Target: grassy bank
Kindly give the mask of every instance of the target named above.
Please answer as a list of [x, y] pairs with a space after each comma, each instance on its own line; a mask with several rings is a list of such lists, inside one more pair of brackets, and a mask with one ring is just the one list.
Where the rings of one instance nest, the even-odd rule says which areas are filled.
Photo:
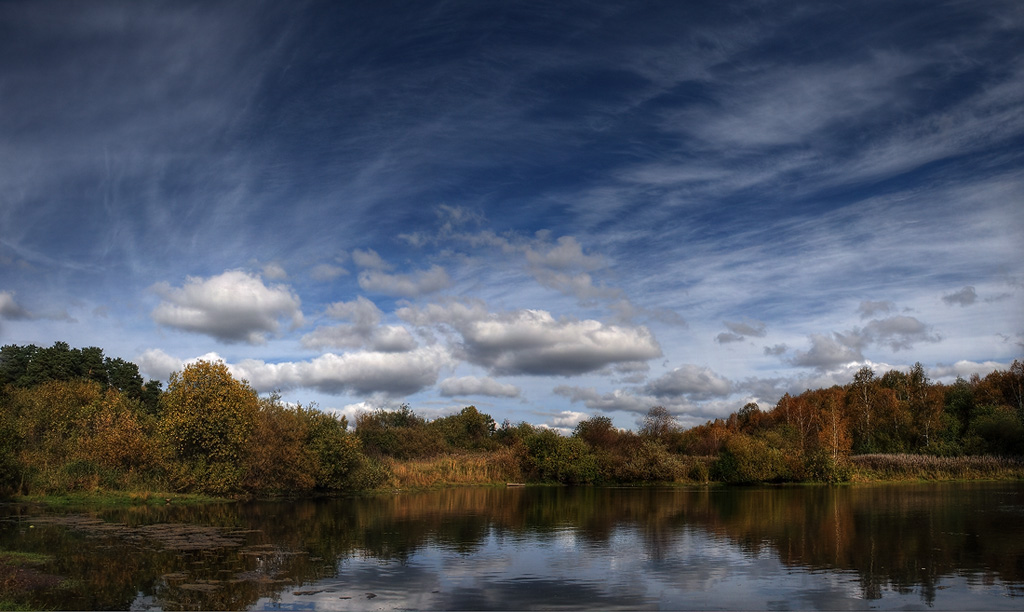
[[125, 507], [152, 505], [193, 505], [231, 502], [231, 499], [198, 494], [190, 494], [155, 492], [96, 491], [78, 492], [48, 495], [29, 495], [12, 497], [11, 502], [38, 504], [54, 508], [75, 508], [79, 507], [100, 508]]
[[[1024, 479], [1024, 459], [987, 456], [947, 457], [907, 454], [869, 454], [852, 456], [845, 460], [851, 483], [972, 480], [1009, 480]], [[527, 481], [517, 461], [517, 457], [504, 450], [491, 453], [448, 454], [436, 457], [406, 460], [386, 459], [385, 464], [390, 476], [385, 489], [421, 489], [468, 485], [494, 485]], [[706, 467], [702, 470], [680, 470], [678, 478], [664, 484], [697, 485], [710, 483], [705, 477], [694, 478], [695, 471], [706, 476], [711, 458], [688, 457], [689, 463], [702, 459]], [[635, 485], [653, 484], [657, 483], [631, 482]]]

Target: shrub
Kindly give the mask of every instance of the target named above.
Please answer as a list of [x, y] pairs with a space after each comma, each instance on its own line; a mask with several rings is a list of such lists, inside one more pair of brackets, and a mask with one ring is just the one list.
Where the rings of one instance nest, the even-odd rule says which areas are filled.
[[599, 472], [597, 461], [587, 445], [581, 439], [564, 437], [552, 430], [542, 430], [527, 438], [525, 442], [528, 451], [527, 472], [534, 474], [538, 480], [568, 484], [584, 484], [593, 483], [598, 477]]
[[822, 450], [809, 453], [804, 460], [804, 470], [803, 479], [813, 482], [831, 483], [849, 482], [851, 475], [851, 470], [848, 464], [843, 459], [838, 460], [829, 452]]
[[780, 482], [792, 479], [784, 453], [779, 449], [770, 447], [765, 441], [745, 434], [735, 434], [728, 439], [721, 453], [713, 465], [712, 474], [715, 479], [728, 483], [747, 484], [762, 482]]

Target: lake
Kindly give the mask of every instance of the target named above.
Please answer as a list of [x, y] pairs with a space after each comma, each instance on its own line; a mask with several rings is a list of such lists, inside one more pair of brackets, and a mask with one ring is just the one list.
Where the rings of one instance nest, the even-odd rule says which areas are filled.
[[72, 609], [545, 609], [929, 609], [983, 610], [1024, 608], [1024, 482], [732, 488], [463, 488], [360, 498], [134, 508], [86, 512], [45, 510], [21, 505], [0, 505], [0, 552], [0, 589], [17, 582], [33, 607]]

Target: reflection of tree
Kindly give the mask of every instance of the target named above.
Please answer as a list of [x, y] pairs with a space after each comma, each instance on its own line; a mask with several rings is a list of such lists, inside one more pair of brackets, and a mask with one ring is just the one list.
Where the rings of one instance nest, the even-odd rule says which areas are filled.
[[[439, 547], [463, 554], [478, 551], [492, 534], [541, 541], [570, 529], [589, 546], [611, 546], [616, 533], [626, 529], [642, 535], [648, 559], [659, 562], [678, 555], [687, 532], [700, 531], [731, 542], [751, 556], [770, 552], [788, 567], [855, 572], [865, 599], [879, 599], [887, 589], [906, 594], [918, 589], [924, 602], [931, 604], [943, 578], [959, 574], [1020, 585], [1024, 580], [1024, 552], [1011, 534], [1020, 532], [1013, 513], [1001, 511], [1009, 485], [987, 486], [967, 483], [913, 486], [669, 489], [634, 489], [542, 487], [517, 489], [467, 488], [366, 498], [243, 503], [195, 507], [154, 507], [104, 512], [104, 522], [83, 519], [74, 527], [66, 517], [47, 524], [20, 508], [21, 517], [0, 521], [0, 549], [45, 553], [54, 561], [41, 570], [70, 578], [71, 589], [37, 595], [32, 607], [89, 609], [129, 607], [139, 593], [164, 609], [242, 609], [265, 597], [336, 575], [339, 561], [354, 556], [405, 562], [425, 547]], [[33, 520], [40, 524], [29, 531], [24, 524]]]

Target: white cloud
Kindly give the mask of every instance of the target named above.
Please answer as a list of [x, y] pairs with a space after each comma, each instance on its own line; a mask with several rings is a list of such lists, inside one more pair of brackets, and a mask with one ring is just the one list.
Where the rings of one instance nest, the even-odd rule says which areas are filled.
[[[589, 372], [627, 362], [642, 362], [662, 355], [661, 348], [651, 332], [646, 327], [611, 325], [594, 320], [556, 319], [547, 311], [526, 309], [496, 314], [490, 313], [482, 301], [453, 302], [403, 307], [395, 314], [416, 326], [449, 326], [461, 337], [460, 347], [466, 360], [500, 374], [560, 375], [567, 376]], [[628, 367], [636, 371], [636, 363], [630, 363]]]
[[566, 397], [573, 403], [582, 402], [588, 409], [604, 412], [610, 412], [623, 411], [644, 414], [654, 406], [659, 404], [658, 399], [652, 396], [641, 396], [619, 388], [607, 393], [600, 393], [593, 388], [584, 388], [576, 386], [559, 385], [553, 389], [554, 393]]
[[559, 428], [567, 428], [572, 429], [581, 422], [589, 418], [586, 413], [575, 411], [562, 411], [552, 419], [552, 425]]
[[520, 389], [514, 385], [502, 383], [491, 378], [487, 377], [480, 378], [472, 376], [467, 376], [456, 378], [450, 378], [443, 380], [440, 384], [440, 394], [445, 397], [477, 395], [496, 397], [508, 397], [512, 398], [520, 396]]
[[159, 283], [152, 288], [163, 300], [152, 313], [152, 319], [159, 324], [187, 331], [205, 334], [229, 343], [238, 342], [261, 344], [266, 341], [266, 334], [277, 332], [280, 319], [290, 319], [293, 326], [303, 322], [299, 298], [286, 286], [265, 286], [260, 277], [236, 269], [208, 279], [189, 277], [183, 287], [175, 288], [166, 283]]
[[646, 387], [648, 393], [660, 397], [684, 396], [696, 400], [704, 400], [713, 397], [724, 397], [730, 395], [733, 390], [732, 383], [714, 372], [709, 368], [690, 364], [685, 364], [651, 381]]
[[359, 274], [358, 281], [361, 288], [366, 291], [375, 292], [386, 295], [406, 297], [416, 297], [440, 291], [451, 286], [451, 280], [445, 270], [439, 266], [434, 265], [426, 270], [421, 270], [411, 274], [391, 274], [378, 270], [365, 270]]
[[352, 254], [353, 261], [359, 268], [375, 270], [390, 270], [393, 266], [384, 260], [377, 252], [372, 249], [360, 250], [362, 249], [355, 249]]
[[184, 362], [180, 359], [174, 357], [159, 349], [152, 348], [144, 351], [135, 357], [134, 361], [139, 367], [141, 373], [146, 377], [163, 381], [167, 381], [171, 373], [182, 369]]
[[329, 305], [326, 310], [327, 315], [336, 319], [350, 321], [357, 326], [363, 328], [370, 328], [380, 323], [383, 313], [371, 300], [359, 295], [356, 300], [345, 302], [336, 302]]
[[414, 393], [434, 384], [441, 370], [454, 365], [452, 358], [444, 348], [435, 345], [399, 353], [389, 353], [378, 351], [360, 351], [341, 354], [326, 353], [309, 361], [272, 363], [250, 359], [244, 360], [230, 367], [236, 376], [247, 379], [257, 390], [266, 391], [277, 389], [309, 388], [330, 394], [353, 393], [367, 395], [378, 393], [390, 396], [401, 396]]
[[458, 328], [463, 337], [469, 360], [485, 366], [498, 373], [545, 375], [571, 375], [594, 371], [619, 362], [646, 360], [662, 356], [660, 346], [646, 327], [629, 327], [604, 324], [595, 320], [556, 319], [548, 312], [541, 310], [522, 310], [475, 321]]
[[909, 349], [917, 342], [939, 342], [939, 337], [930, 333], [930, 327], [914, 317], [898, 315], [884, 319], [870, 321], [860, 333], [867, 341], [879, 344], [886, 344], [894, 350]]
[[974, 286], [966, 286], [958, 291], [951, 294], [945, 295], [942, 298], [943, 302], [949, 305], [969, 306], [977, 301], [977, 295]]
[[340, 325], [338, 326], [320, 327], [302, 337], [300, 341], [304, 347], [313, 349], [336, 348], [367, 348], [374, 351], [387, 352], [404, 352], [416, 348], [417, 342], [405, 327], [388, 325], [367, 329], [352, 325]]
[[440, 303], [431, 303], [424, 306], [405, 306], [395, 311], [397, 316], [413, 325], [422, 326], [447, 325], [459, 329], [476, 321], [485, 320], [491, 316], [487, 308], [486, 303], [478, 299], [457, 301], [450, 300]]
[[821, 369], [828, 369], [844, 364], [863, 360], [863, 356], [858, 348], [850, 345], [846, 337], [835, 332], [832, 336], [813, 333], [810, 337], [811, 347], [808, 351], [797, 351], [791, 361], [794, 365], [810, 367]]
[[331, 348], [367, 348], [374, 351], [387, 352], [404, 352], [416, 348], [417, 344], [409, 331], [403, 327], [391, 325], [380, 325], [383, 314], [376, 305], [365, 297], [359, 296], [356, 300], [345, 302], [336, 302], [327, 307], [326, 314], [333, 318], [351, 321], [350, 325], [319, 327], [301, 338], [302, 345], [308, 348], [318, 349]]

